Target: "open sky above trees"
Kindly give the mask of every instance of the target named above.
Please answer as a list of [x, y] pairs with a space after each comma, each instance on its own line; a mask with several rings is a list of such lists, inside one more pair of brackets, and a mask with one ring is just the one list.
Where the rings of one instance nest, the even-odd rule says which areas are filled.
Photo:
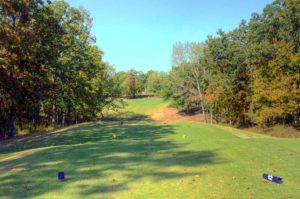
[[175, 42], [182, 41], [192, 41], [203, 42], [208, 35], [215, 35], [217, 30], [221, 28], [226, 31], [232, 30], [233, 28], [237, 27], [242, 19], [250, 19], [252, 12], [256, 12], [261, 13], [265, 6], [273, 0], [213, 0], [209, 1], [187, 0], [93, 0], [84, 1], [82, 0], [65, 0], [71, 5], [77, 7], [82, 6], [89, 10], [93, 19], [92, 33], [97, 37], [97, 44], [104, 52], [103, 59], [111, 63], [115, 67], [117, 71], [134, 68], [145, 72], [151, 69], [155, 70], [166, 71], [170, 70], [172, 65], [170, 56], [172, 52], [172, 47]]

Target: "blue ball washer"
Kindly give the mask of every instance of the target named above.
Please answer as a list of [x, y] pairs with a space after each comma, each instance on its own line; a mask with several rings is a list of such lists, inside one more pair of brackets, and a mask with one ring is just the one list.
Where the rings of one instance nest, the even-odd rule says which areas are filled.
[[65, 178], [64, 172], [58, 172], [58, 179], [59, 181], [63, 181]]
[[274, 182], [278, 184], [282, 184], [283, 183], [282, 178], [278, 177], [279, 176], [275, 176], [268, 174], [264, 173], [262, 176], [263, 178], [269, 181], [270, 181]]

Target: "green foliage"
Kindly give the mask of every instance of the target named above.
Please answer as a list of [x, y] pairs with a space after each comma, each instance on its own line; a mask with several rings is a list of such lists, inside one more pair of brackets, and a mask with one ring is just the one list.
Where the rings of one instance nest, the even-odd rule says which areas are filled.
[[118, 81], [120, 82], [121, 86], [122, 96], [131, 97], [129, 98], [134, 98], [138, 96], [144, 90], [145, 86], [146, 79], [144, 74], [141, 72], [136, 71], [132, 69], [126, 72], [119, 72], [117, 75]]
[[178, 43], [174, 45], [172, 57], [174, 67], [170, 73], [171, 92], [167, 95], [174, 100], [176, 105], [183, 108], [190, 108], [198, 104], [204, 114], [208, 112], [217, 121], [223, 121], [233, 123], [237, 125], [245, 125], [253, 123], [264, 125], [273, 124], [278, 122], [299, 124], [300, 112], [300, 58], [300, 40], [299, 36], [300, 28], [300, 0], [277, 0], [267, 6], [261, 15], [253, 13], [250, 22], [242, 21], [239, 27], [227, 33], [219, 29], [216, 37], [209, 37], [203, 46], [192, 43]]
[[92, 23], [88, 12], [83, 9], [72, 8], [65, 1], [47, 2], [41, 0], [27, 1], [0, 1], [0, 91], [1, 95], [0, 108], [0, 139], [13, 136], [16, 122], [21, 130], [24, 123], [29, 123], [33, 122], [34, 128], [42, 124], [48, 126], [51, 122], [53, 127], [92, 119], [107, 106], [114, 106], [114, 101], [121, 93], [115, 81], [109, 74], [110, 67], [102, 61], [103, 52], [94, 45], [94, 38], [90, 33]]
[[204, 91], [208, 75], [203, 61], [204, 51], [204, 44], [198, 43], [176, 43], [173, 48], [172, 60], [174, 65], [170, 74], [171, 93], [169, 96], [174, 100], [174, 106], [188, 110], [193, 107], [199, 105], [202, 110], [204, 110], [205, 99], [205, 95]]
[[161, 72], [159, 72], [151, 70], [152, 71], [148, 71], [146, 75], [147, 77], [145, 92], [148, 94], [156, 95], [157, 96], [161, 96], [162, 94], [163, 85], [167, 80], [166, 81], [167, 75], [168, 74]]
[[299, 62], [298, 55], [293, 55], [292, 50], [285, 42], [275, 42], [272, 46], [272, 53], [273, 57], [265, 66], [261, 67], [257, 67], [255, 71], [253, 72], [255, 77], [252, 84], [252, 100], [251, 107], [254, 121], [260, 124], [271, 124], [275, 123], [277, 118], [284, 118], [295, 114], [298, 108], [299, 94], [299, 87], [297, 90], [297, 81], [299, 81], [299, 72], [295, 63]]
[[146, 73], [145, 73], [131, 69], [131, 70], [125, 72], [123, 71], [119, 72], [115, 75], [118, 80], [119, 84], [121, 84], [122, 96], [132, 98], [138, 97], [138, 96], [143, 94], [145, 95], [162, 96], [168, 92], [166, 91], [161, 91], [167, 87], [163, 86], [169, 83], [168, 79], [169, 77], [167, 73], [160, 72], [151, 70]]

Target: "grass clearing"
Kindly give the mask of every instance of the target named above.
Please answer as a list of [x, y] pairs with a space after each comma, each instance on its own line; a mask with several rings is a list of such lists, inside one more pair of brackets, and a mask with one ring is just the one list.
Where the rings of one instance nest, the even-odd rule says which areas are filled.
[[168, 104], [169, 103], [165, 101], [161, 98], [160, 98], [150, 97], [152, 98], [148, 98], [130, 99], [125, 99], [125, 102], [127, 105], [123, 111], [124, 112], [133, 112], [136, 114], [147, 114], [156, 109], [160, 107]]
[[[174, 122], [166, 124], [154, 121], [144, 114], [166, 104], [161, 99], [151, 98], [147, 99], [127, 100], [128, 107], [114, 119], [86, 124], [77, 128], [69, 129], [30, 141], [20, 143], [16, 146], [0, 149], [0, 198], [123, 198], [220, 198], [299, 198], [300, 192], [300, 140], [292, 138], [277, 138], [260, 135], [232, 128], [185, 121]], [[283, 177], [284, 183], [280, 185], [262, 180], [261, 175], [265, 172]], [[61, 183], [57, 181], [57, 171], [65, 171], [67, 181]]]

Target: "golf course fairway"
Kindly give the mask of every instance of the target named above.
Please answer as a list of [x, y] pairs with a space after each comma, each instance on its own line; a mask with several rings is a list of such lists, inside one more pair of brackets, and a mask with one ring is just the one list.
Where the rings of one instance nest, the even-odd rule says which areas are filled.
[[[154, 198], [170, 199], [207, 198], [229, 199], [256, 198], [266, 199], [270, 198], [295, 199], [300, 198], [300, 139], [270, 137], [232, 128], [189, 121], [160, 122], [152, 119], [149, 114], [167, 103], [158, 98], [142, 98], [144, 99], [127, 100], [128, 106], [121, 112], [101, 121], [86, 123], [54, 133], [46, 134], [5, 147], [0, 148], [0, 198], [6, 199], [29, 198], [70, 198], [135, 199]], [[278, 184], [263, 180], [262, 173], [268, 173], [283, 178], [283, 184]], [[65, 172], [65, 181], [60, 182], [56, 179], [59, 171]]]

